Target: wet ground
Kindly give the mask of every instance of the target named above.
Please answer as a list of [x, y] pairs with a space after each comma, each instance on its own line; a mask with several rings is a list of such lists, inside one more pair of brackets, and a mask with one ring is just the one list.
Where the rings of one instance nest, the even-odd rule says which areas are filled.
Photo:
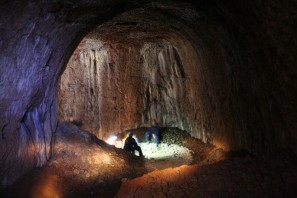
[[[92, 135], [81, 131], [76, 127], [63, 122], [59, 126], [55, 142], [55, 155], [44, 167], [33, 170], [29, 172], [12, 186], [1, 193], [1, 197], [21, 197], [46, 198], [53, 197], [57, 198], [80, 197], [297, 197], [297, 162], [296, 157], [286, 151], [263, 156], [253, 156], [244, 151], [231, 153], [227, 153], [210, 145], [205, 144], [196, 139], [189, 136], [186, 132], [171, 128], [163, 129], [162, 134], [162, 142], [165, 149], [174, 145], [182, 146], [191, 150], [192, 157], [190, 162], [188, 157], [181, 157], [173, 156], [173, 159], [164, 159], [160, 160], [151, 158], [142, 159], [115, 147], [106, 144]], [[135, 132], [142, 141], [143, 128]]]

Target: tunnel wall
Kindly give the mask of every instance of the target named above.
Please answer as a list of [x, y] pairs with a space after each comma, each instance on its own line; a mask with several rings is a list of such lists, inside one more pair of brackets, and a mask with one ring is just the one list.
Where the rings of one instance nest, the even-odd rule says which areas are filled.
[[[260, 3], [247, 3], [217, 2], [213, 4], [197, 6], [197, 10], [188, 7], [184, 8], [178, 4], [173, 4], [169, 7], [163, 4], [154, 3], [150, 12], [140, 11], [137, 17], [147, 18], [160, 26], [160, 21], [170, 27], [172, 32], [177, 32], [181, 34], [183, 44], [176, 44], [178, 39], [171, 36], [166, 37], [178, 51], [181, 67], [184, 72], [183, 77], [165, 82], [162, 75], [163, 70], [172, 68], [170, 62], [178, 61], [175, 57], [167, 60], [164, 68], [164, 60], [159, 60], [151, 43], [147, 44], [149, 51], [144, 57], [143, 68], [143, 75], [147, 75], [148, 79], [143, 78], [138, 82], [143, 85], [133, 90], [143, 95], [134, 97], [134, 100], [143, 101], [143, 106], [135, 105], [130, 108], [131, 113], [126, 116], [133, 118], [129, 122], [126, 117], [120, 116], [124, 124], [110, 123], [110, 114], [119, 115], [114, 111], [101, 111], [99, 120], [104, 120], [105, 114], [109, 114], [99, 127], [107, 126], [108, 130], [103, 130], [102, 134], [145, 125], [151, 117], [156, 117], [163, 126], [175, 126], [190, 132], [193, 136], [227, 150], [244, 148], [254, 153], [261, 152], [271, 152], [277, 148], [288, 148], [295, 149], [294, 143], [295, 139], [293, 121], [295, 113], [291, 110], [296, 108], [291, 102], [285, 103], [293, 109], [283, 106], [282, 101], [291, 101], [291, 97], [296, 97], [289, 94], [296, 88], [292, 83], [293, 78], [287, 77], [287, 83], [279, 75], [278, 70], [274, 69], [286, 65], [293, 70], [291, 61], [293, 57], [290, 54], [285, 63], [282, 59], [288, 55], [283, 52], [287, 50], [279, 46], [286, 46], [290, 51], [294, 52], [292, 45], [287, 45], [289, 40], [295, 40], [289, 30], [294, 28], [292, 24], [283, 27], [282, 22], [287, 20], [287, 16], [293, 16], [294, 8], [275, 1], [269, 8]], [[140, 56], [137, 51], [145, 49], [145, 44], [143, 48], [135, 49], [128, 53], [124, 52], [118, 60], [121, 64], [133, 56], [134, 62], [128, 61], [127, 64], [134, 68], [138, 67], [136, 57]], [[287, 94], [279, 96], [275, 94], [276, 90]], [[123, 112], [128, 112], [129, 107], [125, 107]], [[118, 82], [129, 81], [129, 77]], [[287, 14], [282, 14], [283, 10], [288, 10]], [[116, 27], [112, 27], [110, 31], [116, 31]], [[289, 118], [285, 115], [284, 110], [288, 113]], [[276, 36], [281, 41], [275, 41]], [[168, 96], [170, 89], [174, 90]], [[117, 49], [116, 54], [122, 53]], [[133, 15], [132, 11], [127, 15]], [[175, 98], [172, 102], [169, 98]]]
[[296, 105], [293, 104], [297, 96], [293, 93], [296, 88], [296, 84], [293, 76], [296, 76], [296, 67], [294, 67], [294, 58], [292, 57], [296, 50], [293, 46], [297, 43], [292, 33], [296, 31], [296, 27], [291, 20], [296, 18], [296, 4], [291, 1], [274, 1], [268, 6], [262, 2], [251, 1], [236, 5], [230, 2], [223, 5], [218, 2], [218, 13], [222, 20], [220, 23], [226, 25], [231, 42], [235, 44], [234, 51], [240, 52], [240, 56], [234, 58], [234, 52], [227, 49], [224, 57], [229, 57], [228, 62], [236, 61], [227, 75], [230, 86], [229, 86], [232, 99], [231, 103], [235, 113], [235, 130], [227, 130], [225, 134], [228, 136], [225, 140], [232, 148], [238, 148], [243, 147], [255, 153], [262, 152], [271, 152], [276, 149], [285, 148], [290, 148], [296, 152], [296, 131], [296, 122], [294, 121], [296, 117]]
[[73, 119], [82, 123], [82, 128], [91, 132], [101, 138], [105, 139], [115, 133], [133, 128], [149, 126], [152, 119], [157, 119], [162, 126], [177, 127], [189, 130], [190, 126], [187, 117], [191, 112], [187, 99], [189, 95], [186, 90], [186, 84], [192, 84], [192, 89], [195, 90], [195, 83], [189, 82], [190, 78], [185, 78], [185, 69], [181, 61], [178, 52], [171, 43], [163, 39], [155, 40], [155, 42], [146, 42], [141, 45], [134, 45], [127, 43], [105, 43], [99, 40], [85, 38], [81, 43], [70, 60], [66, 69], [61, 78], [59, 93], [59, 115], [61, 119], [68, 120]]
[[[292, 0], [256, 1], [199, 1], [192, 7], [203, 10], [207, 14], [198, 19], [188, 21], [187, 15], [182, 20], [194, 29], [196, 37], [206, 38], [203, 45], [195, 38], [189, 41], [196, 47], [197, 58], [204, 61], [205, 65], [197, 68], [203, 81], [197, 94], [205, 93], [207, 97], [199, 102], [203, 110], [199, 111], [200, 115], [201, 131], [205, 130], [210, 136], [212, 143], [229, 149], [246, 148], [253, 152], [270, 152], [277, 148], [287, 148], [297, 152], [296, 144], [297, 140], [296, 133], [297, 126], [296, 115], [296, 51], [297, 42], [296, 37], [296, 2]], [[5, 187], [31, 168], [42, 165], [49, 157], [57, 120], [56, 105], [56, 84], [69, 57], [80, 39], [89, 28], [110, 18], [124, 9], [122, 1], [109, 1], [105, 3], [92, 1], [63, 2], [49, 3], [49, 1], [18, 1], [0, 2], [0, 36], [0, 77], [1, 81], [0, 88], [0, 117], [1, 138], [0, 149], [0, 175], [1, 187]], [[223, 25], [233, 46], [230, 51], [225, 47], [220, 56], [216, 56], [211, 39], [217, 35], [205, 32], [199, 25], [199, 21], [208, 21]], [[218, 66], [227, 56], [232, 67], [228, 68]], [[164, 14], [174, 15], [171, 8], [162, 7]], [[234, 52], [237, 52], [237, 58], [232, 58]], [[199, 136], [199, 130], [192, 135]], [[225, 71], [221, 75], [218, 71]], [[132, 3], [130, 9], [134, 8]]]
[[[0, 56], [0, 99], [1, 103], [0, 108], [0, 127], [1, 131], [0, 142], [0, 188], [6, 187], [30, 169], [44, 165], [50, 157], [56, 128], [57, 124], [56, 91], [57, 82], [64, 67], [76, 45], [84, 32], [92, 23], [85, 21], [92, 21], [94, 16], [91, 12], [95, 12], [99, 14], [98, 10], [91, 10], [87, 13], [82, 10], [74, 9], [72, 5], [66, 5], [62, 3], [51, 3], [48, 1], [6, 1], [0, 3], [0, 47], [1, 51]], [[107, 14], [102, 11], [104, 17], [97, 20], [97, 22], [118, 12], [118, 8], [113, 8], [113, 12]], [[83, 0], [74, 6], [82, 7]], [[109, 5], [104, 5], [108, 13], [108, 6], [113, 6], [111, 1]], [[120, 4], [116, 1], [114, 5]]]
[[[142, 107], [141, 95], [137, 93], [141, 92], [141, 76], [137, 70], [141, 71], [137, 64], [134, 54], [137, 54], [137, 48], [127, 45], [115, 45], [105, 44], [97, 40], [89, 39], [85, 39], [80, 43], [79, 47], [71, 58], [61, 79], [59, 93], [59, 114], [60, 118], [66, 120], [73, 119], [81, 123], [83, 129], [91, 132], [98, 137], [105, 139], [105, 132], [114, 133], [132, 126], [136, 127], [138, 122], [136, 113], [136, 109]], [[129, 69], [134, 67], [134, 70]]]
[[[34, 3], [20, 3], [12, 2], [1, 9], [1, 43], [1, 117], [0, 121], [1, 135], [1, 146], [0, 150], [1, 162], [1, 186], [5, 186], [25, 172], [33, 167], [43, 165], [49, 157], [51, 148], [51, 144], [57, 120], [55, 105], [55, 83], [53, 80], [57, 78], [59, 69], [63, 55], [62, 51], [68, 50], [69, 42], [73, 40], [77, 26], [61, 28], [61, 24], [55, 22], [53, 17], [44, 18], [39, 15], [41, 11]], [[54, 35], [73, 30], [74, 34], [63, 40]], [[13, 9], [19, 14], [14, 15], [9, 12]], [[53, 31], [46, 31], [51, 28]]]

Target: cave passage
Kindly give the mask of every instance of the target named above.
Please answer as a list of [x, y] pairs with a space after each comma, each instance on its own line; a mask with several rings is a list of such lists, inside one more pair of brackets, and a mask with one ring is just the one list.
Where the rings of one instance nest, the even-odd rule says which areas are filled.
[[[58, 92], [59, 108], [59, 116], [61, 120], [69, 121], [77, 125], [84, 130], [88, 131], [110, 144], [122, 149], [124, 139], [111, 143], [109, 139], [115, 135], [134, 128], [139, 129], [149, 126], [152, 119], [157, 119], [160, 125], [166, 127], [177, 127], [193, 135], [192, 130], [198, 131], [199, 129], [192, 120], [199, 113], [194, 109], [196, 104], [189, 99], [190, 97], [197, 98], [201, 97], [194, 90], [199, 89], [195, 81], [197, 81], [197, 68], [199, 63], [193, 49], [186, 35], [166, 24], [160, 24], [154, 19], [147, 19], [141, 18], [143, 10], [136, 10], [131, 13], [124, 13], [93, 30], [83, 38], [71, 57], [61, 78]], [[145, 144], [143, 137], [146, 131], [142, 131], [140, 145], [147, 160], [155, 160], [157, 167], [173, 167], [185, 164], [191, 164], [193, 160], [192, 151], [180, 145], [161, 143], [158, 148], [153, 144]]]
[[[297, 109], [297, 77], [296, 56], [297, 52], [296, 21], [297, 6], [295, 0], [271, 0], [268, 5], [265, 0], [236, 1], [222, 0], [169, 0], [139, 1], [129, 0], [89, 1], [85, 0], [69, 1], [61, 0], [25, 1], [12, 0], [0, 2], [0, 191], [0, 197], [126, 197], [130, 195], [152, 195], [157, 188], [160, 196], [195, 197], [214, 197], [218, 195], [225, 197], [296, 197]], [[149, 126], [153, 118], [167, 131], [162, 143], [169, 145], [176, 144], [192, 151], [192, 164], [154, 171], [157, 167], [153, 160], [142, 159], [104, 142], [113, 134], [129, 130], [141, 130]]]
[[168, 127], [176, 127], [194, 133], [200, 129], [192, 121], [197, 113], [195, 104], [190, 97], [199, 98], [198, 94], [193, 90], [199, 89], [194, 81], [197, 80], [195, 69], [199, 63], [195, 61], [195, 53], [188, 40], [178, 31], [171, 28], [167, 25], [156, 24], [155, 20], [146, 20], [139, 17], [142, 13], [136, 9], [127, 19], [127, 14], [125, 13], [93, 30], [82, 40], [70, 59], [62, 76], [58, 93], [59, 107], [59, 117], [63, 120], [74, 120], [81, 125], [82, 129], [89, 131], [99, 138], [106, 140], [114, 133], [121, 132], [133, 128], [148, 127], [152, 119], [157, 119], [160, 125]]

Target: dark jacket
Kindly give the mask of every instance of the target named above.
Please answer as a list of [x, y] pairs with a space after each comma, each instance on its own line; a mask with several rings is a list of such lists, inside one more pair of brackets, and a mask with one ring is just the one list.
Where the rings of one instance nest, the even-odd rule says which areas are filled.
[[125, 141], [124, 146], [124, 150], [129, 151], [133, 151], [137, 149], [138, 145], [134, 138], [132, 136], [128, 136]]

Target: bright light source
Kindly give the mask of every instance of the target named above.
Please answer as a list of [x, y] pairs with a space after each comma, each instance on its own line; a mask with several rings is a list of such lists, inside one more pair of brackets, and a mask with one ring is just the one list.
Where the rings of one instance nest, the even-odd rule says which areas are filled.
[[[159, 144], [158, 146], [154, 143], [138, 143], [138, 139], [134, 134], [133, 137], [141, 148], [144, 155], [146, 159], [157, 161], [161, 161], [165, 162], [170, 163], [173, 165], [178, 164], [189, 164], [193, 161], [192, 151], [188, 149], [185, 147], [174, 144], [169, 145], [164, 143]], [[122, 139], [116, 135], [111, 135], [106, 142], [111, 145], [113, 145], [118, 148], [123, 148], [123, 147], [126, 137]], [[137, 151], [136, 153], [134, 154], [139, 155]]]
[[112, 135], [112, 136], [108, 138], [105, 142], [109, 144], [110, 145], [112, 145], [118, 148], [123, 148], [123, 143], [124, 139], [122, 140], [116, 135]]
[[116, 139], [117, 141], [117, 137], [118, 136], [114, 135], [110, 137], [109, 137], [107, 141], [106, 142], [111, 145], [115, 145]]

